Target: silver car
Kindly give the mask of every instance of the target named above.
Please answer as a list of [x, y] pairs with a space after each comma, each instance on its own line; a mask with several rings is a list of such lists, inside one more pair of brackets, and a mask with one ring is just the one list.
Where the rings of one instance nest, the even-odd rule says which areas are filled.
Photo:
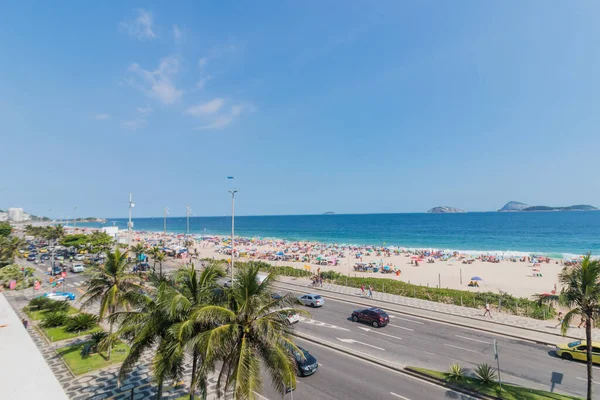
[[324, 305], [325, 303], [325, 299], [319, 295], [317, 294], [305, 294], [307, 295], [303, 295], [298, 298], [304, 305], [314, 307], [320, 307]]

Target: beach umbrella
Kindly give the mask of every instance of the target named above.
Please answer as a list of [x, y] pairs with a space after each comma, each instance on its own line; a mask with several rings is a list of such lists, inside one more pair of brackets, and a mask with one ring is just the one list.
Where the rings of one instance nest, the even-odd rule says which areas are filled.
[[473, 281], [483, 281], [483, 279], [482, 278], [478, 276], [475, 276], [470, 279]]
[[284, 254], [283, 252], [279, 252], [277, 253], [276, 254], [276, 255], [281, 256], [285, 255]]

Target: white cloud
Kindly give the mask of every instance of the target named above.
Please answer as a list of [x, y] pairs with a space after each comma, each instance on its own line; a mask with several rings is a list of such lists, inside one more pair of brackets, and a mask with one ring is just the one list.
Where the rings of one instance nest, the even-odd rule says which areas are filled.
[[171, 79], [179, 72], [179, 60], [175, 57], [171, 56], [162, 59], [157, 69], [151, 71], [143, 69], [139, 64], [135, 63], [129, 67], [129, 71], [137, 74], [142, 79], [143, 83], [140, 87], [143, 92], [148, 96], [157, 100], [165, 104], [171, 104], [179, 100], [183, 94], [183, 90], [177, 89]]
[[[255, 111], [255, 107], [250, 104], [236, 104], [231, 106], [228, 112], [213, 116], [212, 114], [216, 113], [217, 110], [209, 114], [195, 113], [187, 112], [190, 114], [201, 117], [205, 122], [205, 124], [198, 127], [199, 130], [205, 130], [220, 129], [225, 127], [232, 123], [232, 122], [244, 112], [248, 111], [251, 112]], [[205, 105], [211, 102], [203, 104]], [[222, 105], [218, 107], [220, 109]], [[198, 107], [203, 105], [199, 105]]]
[[207, 76], [200, 79], [196, 84], [197, 89], [203, 89], [207, 82], [212, 79], [212, 77], [211, 75], [207, 75]]
[[185, 113], [195, 116], [200, 116], [213, 114], [219, 111], [223, 105], [225, 101], [223, 98], [215, 98], [213, 100], [193, 106], [187, 109]]
[[136, 108], [137, 116], [130, 120], [122, 122], [122, 127], [126, 129], [133, 130], [137, 130], [143, 128], [147, 125], [147, 119], [153, 111], [152, 107], [140, 107]]
[[105, 120], [110, 118], [110, 114], [104, 113], [99, 113], [101, 114], [96, 114], [95, 117], [96, 120]]
[[200, 58], [198, 62], [198, 66], [201, 68], [205, 66], [206, 65], [208, 61], [207, 57], [202, 57], [204, 58]]
[[177, 26], [179, 25], [174, 25], [173, 28], [173, 35], [175, 39], [177, 41], [183, 38], [184, 32]]
[[120, 25], [121, 30], [127, 33], [132, 37], [136, 38], [139, 40], [152, 39], [157, 37], [153, 29], [153, 17], [151, 13], [142, 9], [137, 9], [138, 15], [136, 19], [132, 21], [122, 22]]

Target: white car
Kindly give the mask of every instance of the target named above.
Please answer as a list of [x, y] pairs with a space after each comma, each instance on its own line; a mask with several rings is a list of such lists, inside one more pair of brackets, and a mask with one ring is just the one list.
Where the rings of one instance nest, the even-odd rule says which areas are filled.
[[83, 261], [85, 258], [86, 257], [82, 254], [77, 254], [76, 256], [75, 254], [74, 260], [77, 261]]
[[304, 305], [314, 307], [320, 307], [324, 305], [325, 303], [325, 299], [319, 295], [317, 294], [305, 294], [307, 295], [303, 295], [298, 298]]
[[297, 323], [300, 321], [300, 316], [296, 313], [282, 313], [282, 316], [287, 324], [290, 325]]
[[82, 264], [74, 264], [70, 267], [70, 271], [75, 273], [84, 272], [84, 265]]

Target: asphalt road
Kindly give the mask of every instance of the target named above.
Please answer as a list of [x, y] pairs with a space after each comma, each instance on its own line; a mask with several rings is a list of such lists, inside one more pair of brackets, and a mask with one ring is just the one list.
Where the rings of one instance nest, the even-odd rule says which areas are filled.
[[[449, 398], [456, 399], [470, 399], [470, 397], [449, 390], [393, 371], [389, 369], [380, 367], [319, 345], [298, 338], [297, 344], [307, 350], [318, 359], [319, 367], [315, 374], [310, 376], [297, 378], [297, 388], [293, 393], [285, 395], [283, 399], [290, 400], [311, 400], [317, 399], [328, 400], [338, 399], [343, 400], [385, 399], [392, 400], [425, 400]], [[276, 392], [270, 385], [266, 385], [262, 395], [269, 400], [281, 399], [281, 395]]]
[[561, 382], [554, 385], [556, 391], [584, 397], [586, 390], [586, 365], [579, 362], [562, 360], [554, 354], [553, 348], [524, 341], [491, 334], [390, 312], [390, 324], [382, 328], [374, 328], [365, 324], [352, 322], [350, 316], [352, 311], [363, 307], [329, 299], [325, 293], [326, 304], [322, 307], [314, 309], [306, 307], [311, 313], [312, 318], [304, 318], [294, 327], [297, 331], [325, 341], [334, 342], [383, 360], [388, 360], [396, 364], [422, 367], [445, 371], [455, 362], [467, 369], [474, 369], [478, 364], [487, 363], [496, 368], [496, 363], [493, 350], [493, 340], [497, 339], [501, 371], [503, 381], [538, 389], [552, 390], [552, 378], [561, 378]]
[[[349, 303], [328, 299], [325, 292], [326, 305], [316, 309], [307, 308], [312, 314], [312, 318], [304, 318], [294, 327], [298, 331], [322, 341], [334, 342], [380, 359], [403, 365], [419, 366], [444, 371], [453, 363], [458, 363], [469, 371], [484, 362], [496, 367], [493, 351], [493, 340], [497, 340], [503, 381], [538, 389], [551, 390], [554, 385], [554, 391], [585, 397], [586, 387], [586, 369], [584, 363], [562, 360], [556, 356], [552, 348], [528, 342], [396, 313], [390, 312], [390, 325], [377, 329], [367, 325], [352, 322], [349, 317], [352, 311], [362, 307]], [[324, 365], [314, 376], [300, 379], [300, 383], [294, 394], [294, 399], [311, 398], [356, 398], [352, 393], [363, 393], [362, 398], [393, 398], [392, 392], [412, 400], [422, 398], [439, 398], [439, 392], [434, 397], [421, 395], [419, 390], [415, 389], [404, 394], [384, 384], [370, 385], [371, 373], [377, 372], [372, 379], [378, 379], [379, 375], [394, 374], [393, 382], [399, 379], [392, 371], [382, 369], [323, 347], [307, 343], [305, 347]], [[73, 292], [79, 297], [83, 292], [82, 285], [85, 275], [68, 272], [64, 290]], [[44, 265], [29, 264], [42, 273], [46, 272], [49, 262]], [[165, 271], [173, 270], [178, 262], [172, 261], [163, 266]], [[275, 393], [266, 388], [266, 395], [270, 400]], [[411, 380], [412, 384], [406, 387], [422, 387], [423, 383], [416, 384]], [[358, 387], [345, 393], [346, 387], [353, 387], [355, 381]], [[357, 375], [353, 370], [372, 371]], [[330, 377], [321, 381], [321, 374]], [[335, 366], [332, 371], [328, 371], [331, 366]]]

